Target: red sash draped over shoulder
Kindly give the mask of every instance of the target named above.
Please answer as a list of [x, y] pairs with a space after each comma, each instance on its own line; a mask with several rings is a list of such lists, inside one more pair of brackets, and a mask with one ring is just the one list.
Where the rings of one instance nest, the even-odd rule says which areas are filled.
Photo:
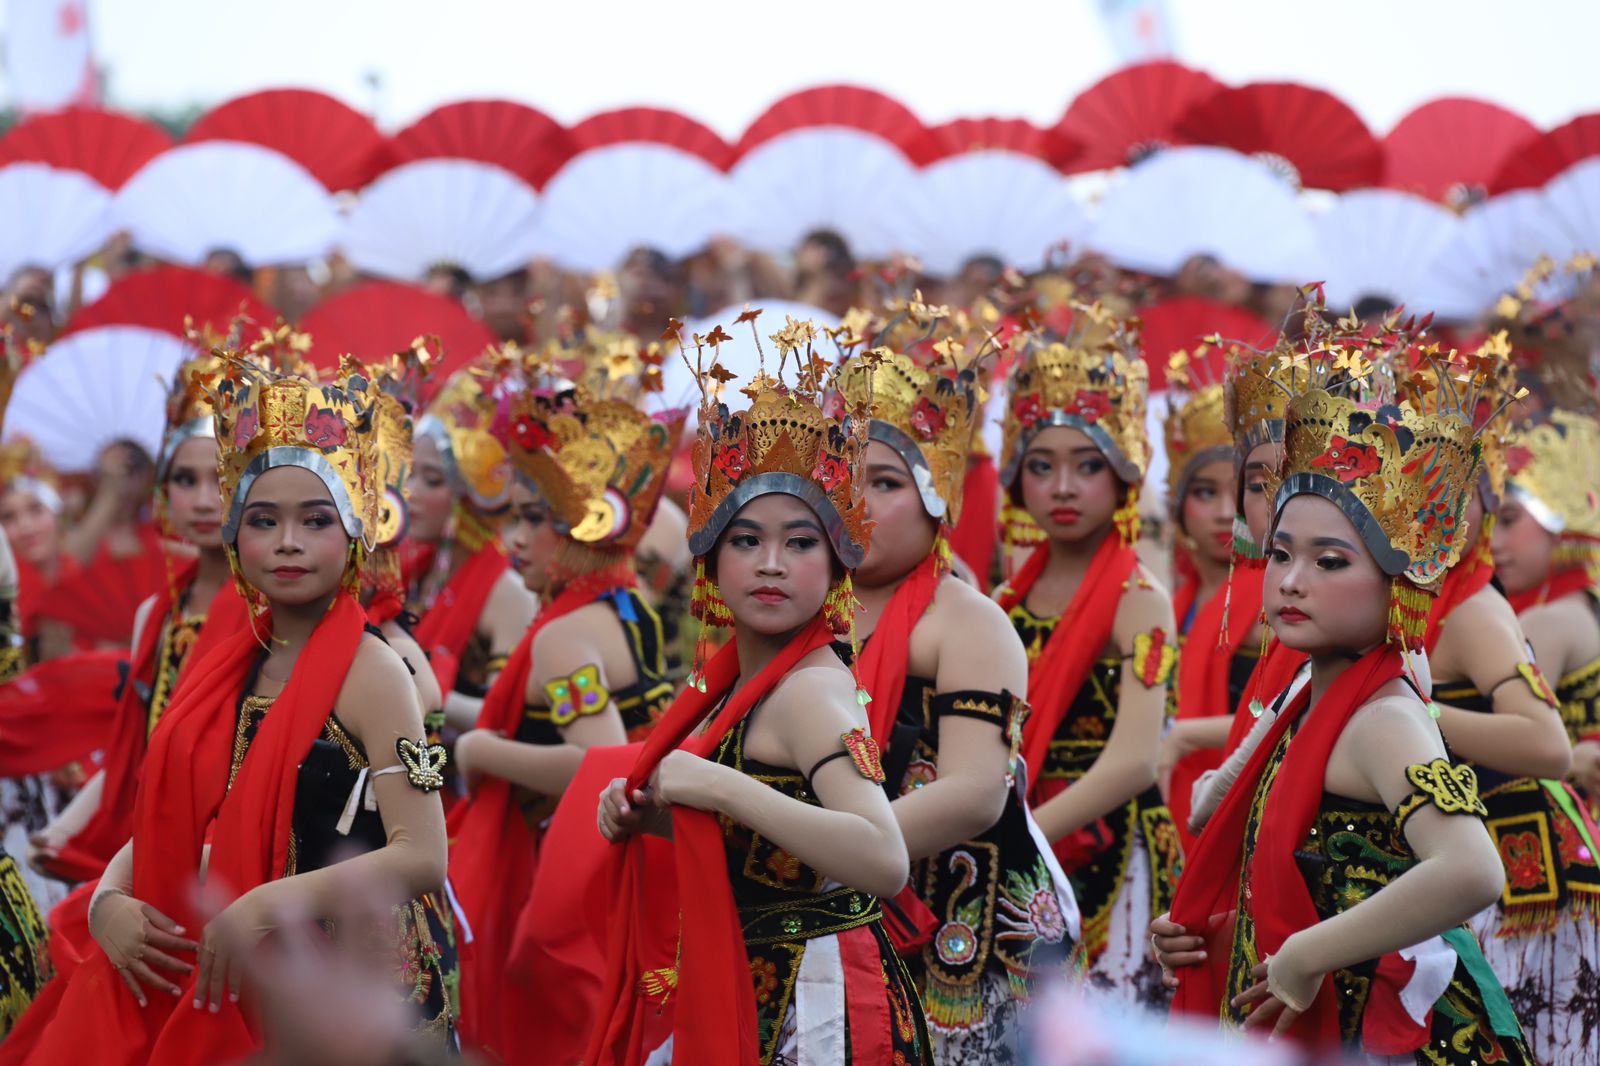
[[[1030, 793], [1036, 795], [1039, 778], [1050, 744], [1090, 670], [1111, 637], [1119, 600], [1137, 565], [1137, 553], [1112, 530], [1101, 543], [1077, 591], [1058, 620], [1041, 653], [1030, 669], [1028, 696], [1031, 713], [1024, 726], [1022, 753], [1028, 768]], [[1024, 602], [1048, 560], [1049, 544], [1037, 548], [997, 599], [1007, 612]]]
[[[673, 845], [682, 935], [678, 937], [677, 983], [672, 995], [674, 1060], [699, 1066], [744, 1066], [759, 1061], [755, 1003], [747, 953], [729, 878], [721, 826], [715, 814], [683, 807], [672, 807]], [[649, 1052], [647, 1017], [659, 1009], [638, 988], [644, 972], [661, 964], [652, 948], [663, 941], [663, 930], [648, 928], [650, 886], [644, 883], [645, 842], [635, 836], [613, 848], [612, 936], [596, 1025], [583, 1061], [589, 1066], [639, 1066]], [[628, 777], [629, 790], [645, 786], [663, 756], [678, 747], [704, 758], [713, 754], [724, 737], [809, 653], [830, 643], [834, 637], [819, 615], [760, 673], [732, 692], [739, 678], [736, 639], [724, 647], [706, 664], [706, 690], [685, 689], [658, 723]], [[724, 696], [730, 697], [703, 732], [693, 732]]]
[[[1310, 697], [1308, 685], [1280, 715], [1219, 806], [1186, 863], [1170, 915], [1175, 922], [1208, 938], [1206, 961], [1177, 971], [1180, 981], [1172, 1011], [1216, 1020], [1225, 1003], [1232, 931], [1236, 917], [1247, 917], [1254, 924], [1256, 952], [1261, 959], [1278, 951], [1289, 935], [1319, 922], [1318, 914], [1294, 854], [1306, 838], [1321, 804], [1328, 758], [1350, 718], [1380, 690], [1402, 674], [1402, 659], [1394, 648], [1382, 645], [1345, 669], [1301, 723], [1273, 780], [1253, 848], [1246, 851], [1246, 827], [1260, 779], [1281, 738], [1302, 716]], [[1295, 1022], [1289, 1033], [1301, 1042], [1319, 1048], [1336, 1048], [1341, 1040], [1337, 998], [1326, 979], [1310, 1010]], [[1239, 916], [1241, 878], [1248, 878], [1252, 890], [1241, 900], [1247, 914]]]
[[454, 690], [461, 657], [476, 631], [493, 587], [510, 565], [508, 557], [497, 540], [492, 540], [466, 559], [446, 582], [414, 629], [413, 637], [428, 656], [443, 693], [447, 694]]
[[[135, 810], [133, 895], [169, 916], [196, 936], [206, 923], [194, 904], [193, 892], [208, 828], [214, 822], [207, 886], [229, 900], [282, 875], [286, 869], [299, 767], [332, 712], [359, 647], [366, 615], [353, 598], [341, 592], [317, 626], [297, 662], [291, 678], [260, 725], [230, 790], [228, 786], [239, 701], [249, 672], [260, 651], [259, 637], [248, 627], [231, 634], [193, 667], [190, 679], [151, 738]], [[239, 1060], [259, 1047], [259, 1038], [239, 1006], [225, 1003], [218, 1013], [192, 1009], [193, 977], [175, 979], [184, 990], [177, 998], [152, 993], [147, 1008], [140, 1008], [103, 953], [96, 953], [72, 975], [55, 1004], [54, 1024], [39, 1026], [32, 1009], [24, 1018], [33, 1042], [0, 1048], [0, 1062], [127, 1064], [160, 1063], [164, 1066], [202, 1066]]]
[[[529, 896], [537, 863], [538, 835], [529, 828], [514, 800], [512, 783], [500, 778], [486, 778], [470, 797], [450, 811], [450, 881], [474, 938], [462, 954], [462, 1032], [464, 1039], [504, 1061], [537, 1035], [528, 1026], [527, 1004], [506, 989], [506, 970], [517, 918]], [[620, 573], [607, 571], [602, 582], [592, 578], [575, 581], [543, 606], [492, 685], [480, 711], [478, 726], [513, 740], [523, 714], [535, 637], [546, 625], [619, 589], [637, 585], [631, 566]]]

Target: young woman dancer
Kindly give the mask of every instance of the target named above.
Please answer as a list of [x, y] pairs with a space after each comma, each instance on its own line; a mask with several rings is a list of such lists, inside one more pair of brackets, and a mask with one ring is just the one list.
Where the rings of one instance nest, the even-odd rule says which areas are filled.
[[[643, 887], [628, 873], [643, 856], [637, 839], [620, 850], [608, 977], [586, 1063], [638, 1065], [646, 1056], [645, 1023], [669, 1000], [674, 1060], [723, 1066], [819, 1061], [866, 1064], [928, 1062], [929, 1041], [914, 987], [884, 928], [880, 899], [899, 893], [909, 874], [906, 845], [882, 786], [885, 778], [864, 701], [832, 642], [850, 633], [854, 604], [849, 574], [865, 554], [867, 532], [859, 488], [867, 426], [863, 410], [823, 414], [821, 360], [810, 351], [811, 323], [792, 323], [774, 336], [786, 361], [796, 356], [801, 371], [792, 385], [760, 372], [743, 389], [751, 404], [737, 413], [719, 398], [727, 372], [714, 365], [698, 375], [704, 392], [690, 505], [690, 546], [697, 558], [696, 604], [701, 618], [732, 621], [734, 639], [702, 666], [647, 741], [631, 777], [613, 782], [602, 797], [598, 822], [607, 838], [624, 841], [645, 828], [673, 835], [680, 928], [654, 931], [640, 926]], [[664, 934], [677, 950], [653, 951]]]
[[1144, 424], [1147, 377], [1130, 330], [1098, 305], [1076, 306], [1067, 342], [1036, 346], [1024, 353], [1014, 371], [1005, 422], [1003, 479], [1015, 503], [1024, 508], [1048, 538], [996, 595], [1029, 652], [1029, 717], [1022, 740], [1035, 817], [1070, 878], [1080, 911], [1090, 985], [1132, 1002], [1163, 1003], [1165, 991], [1145, 933], [1151, 918], [1166, 910], [1181, 862], [1177, 835], [1156, 786], [1156, 763], [1175, 648], [1170, 600], [1135, 556], [1137, 497], [1149, 453]]

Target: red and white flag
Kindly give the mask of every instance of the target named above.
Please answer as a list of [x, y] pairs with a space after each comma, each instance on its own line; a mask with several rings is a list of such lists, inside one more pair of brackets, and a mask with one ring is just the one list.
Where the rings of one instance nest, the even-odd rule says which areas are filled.
[[99, 84], [92, 60], [87, 0], [7, 0], [3, 47], [5, 69], [11, 104], [24, 113], [54, 110], [73, 105], [93, 105], [99, 102]]

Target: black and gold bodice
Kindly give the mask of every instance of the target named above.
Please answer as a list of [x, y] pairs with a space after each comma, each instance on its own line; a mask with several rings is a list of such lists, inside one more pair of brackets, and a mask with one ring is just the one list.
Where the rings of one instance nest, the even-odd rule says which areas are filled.
[[[925, 1019], [910, 975], [883, 927], [881, 902], [876, 896], [836, 884], [757, 832], [726, 817], [720, 817], [729, 878], [749, 959], [756, 994], [758, 1032], [763, 1066], [774, 1062], [783, 1034], [784, 1021], [793, 1007], [802, 962], [809, 942], [838, 933], [872, 937], [882, 973], [896, 1063], [925, 1064], [930, 1048]], [[806, 776], [795, 770], [772, 766], [744, 756], [746, 731], [755, 708], [722, 739], [712, 759], [807, 805], [821, 807]]]
[[[1564, 675], [1554, 687], [1563, 720], [1570, 738], [1573, 742], [1600, 737], [1600, 658]], [[1600, 592], [1591, 589], [1587, 599], [1600, 623]]]
[[[364, 750], [331, 710], [326, 723], [299, 768], [285, 877], [325, 867], [351, 855], [385, 847], [388, 838], [378, 809], [363, 801], [372, 781], [363, 778], [370, 764]], [[430, 895], [393, 909], [397, 991], [414, 1007], [420, 1019], [419, 1028], [439, 1037], [441, 1047], [454, 1045], [454, 1003], [458, 997], [459, 968], [454, 943], [453, 924], [442, 900]], [[260, 660], [250, 673], [239, 704], [228, 784], [230, 788], [262, 723], [270, 712], [276, 698], [251, 695], [260, 670]], [[344, 831], [339, 824], [352, 802], [354, 816]], [[381, 632], [370, 626], [366, 631], [381, 638]]]
[[205, 621], [205, 615], [180, 611], [168, 612], [163, 621], [159, 639], [149, 693], [144, 701], [146, 706], [146, 736], [152, 733], [163, 715], [175, 690], [180, 672], [196, 642]]
[[1261, 647], [1244, 642], [1236, 649], [1230, 660], [1228, 690], [1229, 706], [1226, 713], [1230, 714], [1241, 705], [1253, 673], [1260, 660], [1261, 654]]
[[[1051, 871], [1029, 826], [1023, 804], [1008, 775], [1006, 804], [997, 823], [983, 833], [936, 856], [913, 863], [910, 882], [938, 922], [928, 943], [909, 961], [920, 980], [929, 1021], [946, 1029], [978, 1025], [983, 1019], [981, 978], [985, 971], [1006, 977], [1015, 998], [1027, 999], [1036, 978], [1066, 971], [1074, 948]], [[885, 765], [890, 799], [911, 793], [937, 780], [940, 723], [949, 717], [962, 717], [990, 723], [1016, 759], [1028, 704], [1012, 694], [970, 690], [936, 694], [933, 679], [908, 675]]]
[[[1072, 884], [1083, 919], [1083, 944], [1091, 963], [1106, 950], [1113, 907], [1127, 879], [1135, 837], [1142, 839], [1150, 864], [1149, 895], [1152, 915], [1168, 911], [1181, 867], [1181, 847], [1172, 816], [1154, 783], [1134, 799], [1052, 845]], [[1053, 737], [1037, 782], [1029, 784], [1035, 807], [1048, 800], [1084, 776], [1104, 751], [1118, 714], [1124, 662], [1104, 656], [1093, 663]], [[1020, 605], [1010, 611], [1010, 619], [1028, 651], [1030, 664], [1036, 661], [1059, 619], [1039, 618]]]
[[581, 668], [569, 677], [546, 685], [545, 702], [526, 705], [515, 739], [529, 744], [554, 745], [563, 743], [563, 727], [583, 716], [598, 713], [611, 704], [617, 708], [630, 741], [642, 739], [675, 697], [675, 687], [668, 675], [667, 649], [659, 616], [635, 590], [619, 589], [602, 597], [612, 605], [625, 634], [635, 673], [635, 681], [625, 687], [594, 691], [584, 691], [598, 684], [598, 671], [585, 664], [592, 674]]
[[28, 663], [27, 645], [21, 631], [20, 622], [13, 599], [0, 596], [0, 684], [14, 680], [26, 670]]
[[[1324, 791], [1316, 816], [1295, 856], [1320, 922], [1344, 913], [1368, 899], [1416, 865], [1418, 858], [1405, 837], [1405, 824], [1413, 814], [1429, 806], [1455, 816], [1481, 817], [1482, 808], [1467, 769], [1440, 759], [1408, 770], [1416, 790], [1393, 811], [1376, 804]], [[1433, 1066], [1477, 1066], [1480, 1062], [1533, 1066], [1514, 1012], [1472, 933], [1463, 925], [1440, 934], [1444, 944], [1456, 954], [1455, 970], [1433, 1007], [1427, 1042], [1415, 1052], [1416, 1062]], [[1334, 972], [1331, 992], [1336, 995], [1343, 1041], [1353, 1049], [1361, 1046], [1363, 1022], [1379, 965], [1375, 958]], [[1249, 972], [1261, 959], [1248, 913], [1248, 873], [1242, 880], [1223, 1010], [1227, 1022], [1242, 1025], [1245, 1013], [1231, 1005], [1231, 998], [1255, 983]], [[1279, 740], [1259, 780], [1246, 824], [1242, 869], [1250, 869], [1267, 800], [1293, 736], [1286, 732]]]

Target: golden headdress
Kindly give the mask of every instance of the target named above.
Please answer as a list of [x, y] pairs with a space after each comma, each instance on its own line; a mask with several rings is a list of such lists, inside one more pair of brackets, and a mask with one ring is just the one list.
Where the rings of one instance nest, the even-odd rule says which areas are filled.
[[191, 438], [215, 438], [215, 419], [208, 391], [208, 382], [223, 370], [224, 359], [208, 350], [180, 364], [168, 393], [165, 429], [156, 465], [157, 483], [165, 483], [169, 467], [178, 449]]
[[890, 446], [910, 470], [926, 514], [952, 528], [959, 521], [968, 457], [982, 413], [981, 363], [995, 342], [993, 336], [973, 335], [971, 320], [941, 307], [930, 307], [919, 300], [905, 301], [892, 319], [877, 322], [867, 310], [854, 309], [845, 316], [840, 329], [828, 331], [843, 351], [865, 346], [864, 351], [845, 360], [838, 370], [838, 383], [846, 405], [869, 413], [869, 439]]
[[[523, 386], [512, 399], [509, 439], [511, 459], [518, 473], [531, 480], [549, 505], [563, 534], [582, 544], [618, 549], [634, 549], [650, 524], [684, 428], [688, 410], [679, 408], [653, 416], [640, 409], [641, 392], [659, 389], [662, 350], [659, 344], [644, 345], [631, 336], [594, 334], [571, 344], [554, 343], [523, 362]], [[582, 368], [576, 384], [560, 375], [570, 366]]]
[[349, 359], [325, 382], [275, 373], [231, 353], [221, 352], [227, 363], [211, 393], [218, 442], [225, 543], [236, 542], [244, 504], [254, 480], [267, 470], [291, 465], [314, 472], [329, 491], [347, 536], [367, 550], [376, 545], [380, 488], [377, 483], [376, 397], [363, 368]]
[[452, 375], [416, 425], [415, 434], [432, 439], [437, 447], [451, 486], [460, 500], [483, 513], [492, 514], [505, 509], [509, 496], [511, 469], [509, 458], [497, 427], [505, 418], [503, 385], [506, 373], [522, 356], [513, 345], [504, 351], [487, 353], [482, 359]]
[[409, 349], [367, 366], [367, 374], [374, 396], [376, 467], [374, 484], [382, 494], [375, 523], [373, 542], [375, 548], [396, 546], [403, 538], [408, 525], [407, 499], [406, 494], [412, 466], [414, 418], [422, 385], [432, 371], [435, 357], [428, 349], [429, 338], [418, 338]]
[[[868, 526], [857, 472], [867, 440], [868, 412], [844, 399], [832, 418], [824, 412], [824, 397], [838, 392], [835, 374], [812, 347], [818, 333], [814, 323], [790, 321], [771, 336], [781, 358], [773, 374], [764, 365], [740, 391], [750, 402], [746, 410], [734, 411], [723, 399], [723, 388], [736, 377], [717, 362], [717, 348], [731, 339], [718, 325], [708, 336], [692, 338], [697, 357], [690, 366], [702, 393], [697, 439], [693, 449], [694, 482], [688, 500], [689, 548], [699, 558], [710, 553], [729, 521], [748, 501], [769, 493], [785, 493], [803, 500], [816, 512], [841, 563], [851, 569], [862, 563], [868, 542]], [[753, 325], [759, 311], [745, 311], [736, 321]], [[794, 385], [784, 383], [785, 369], [794, 362]], [[713, 351], [709, 366], [703, 357], [708, 346]]]
[[1506, 489], [1546, 531], [1568, 538], [1600, 541], [1600, 421], [1588, 414], [1558, 409], [1521, 428], [1513, 437], [1508, 453], [1509, 479]]
[[1149, 372], [1138, 354], [1137, 320], [1118, 318], [1099, 304], [1074, 304], [1072, 321], [1064, 341], [1032, 344], [1024, 350], [1010, 377], [1010, 394], [1004, 417], [1001, 478], [1006, 487], [1014, 486], [1027, 445], [1040, 430], [1056, 425], [1080, 429], [1094, 441], [1118, 476], [1133, 489], [1141, 483], [1148, 463], [1149, 445], [1145, 424]]
[[1171, 353], [1167, 372], [1169, 411], [1162, 428], [1168, 462], [1167, 493], [1169, 509], [1174, 516], [1179, 515], [1189, 483], [1200, 468], [1213, 461], [1234, 457], [1234, 440], [1226, 413], [1225, 385], [1219, 381], [1203, 381], [1205, 362], [1212, 349], [1201, 344], [1192, 355], [1187, 350]]

